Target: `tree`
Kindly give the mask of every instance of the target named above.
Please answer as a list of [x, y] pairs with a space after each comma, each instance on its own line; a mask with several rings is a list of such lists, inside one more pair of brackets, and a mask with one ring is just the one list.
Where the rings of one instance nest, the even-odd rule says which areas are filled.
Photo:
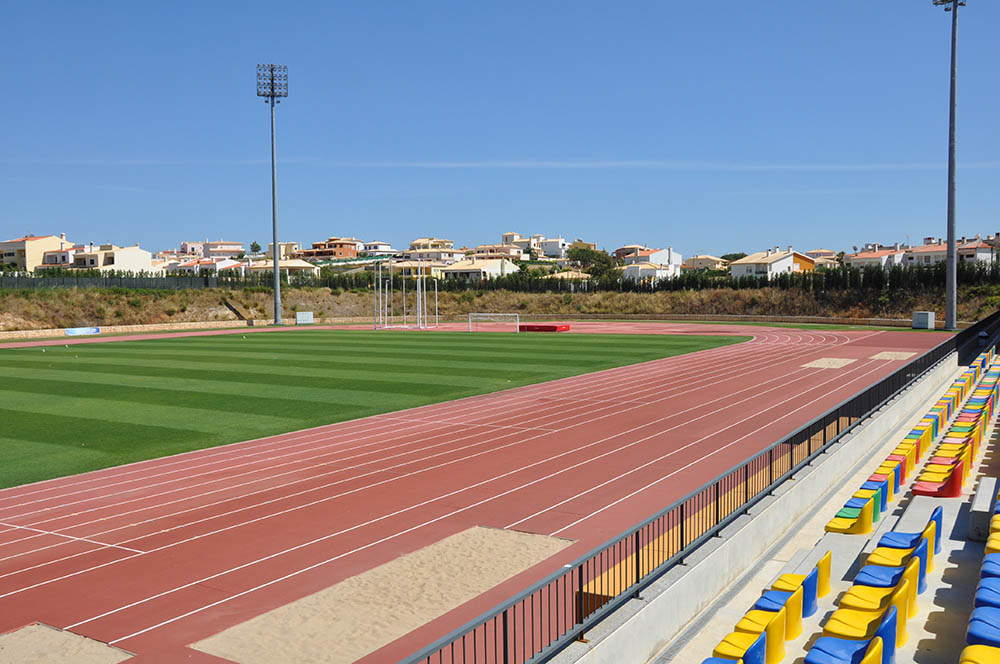
[[603, 275], [616, 267], [616, 263], [612, 257], [604, 251], [599, 251], [581, 247], [570, 249], [567, 253], [568, 259], [579, 265], [585, 271], [595, 277], [599, 277]]
[[722, 259], [730, 262], [741, 259], [747, 256], [747, 254], [742, 252], [735, 253], [731, 253], [725, 254], [721, 256]]
[[250, 245], [250, 251], [252, 255], [258, 255], [261, 251], [261, 246], [258, 242], [254, 241]]

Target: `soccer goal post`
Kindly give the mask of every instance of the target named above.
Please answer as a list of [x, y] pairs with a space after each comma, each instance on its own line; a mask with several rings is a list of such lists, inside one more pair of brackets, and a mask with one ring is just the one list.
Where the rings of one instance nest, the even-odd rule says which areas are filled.
[[515, 313], [488, 313], [470, 312], [468, 315], [468, 332], [483, 331], [506, 332], [519, 332], [520, 325], [519, 320], [519, 314]]

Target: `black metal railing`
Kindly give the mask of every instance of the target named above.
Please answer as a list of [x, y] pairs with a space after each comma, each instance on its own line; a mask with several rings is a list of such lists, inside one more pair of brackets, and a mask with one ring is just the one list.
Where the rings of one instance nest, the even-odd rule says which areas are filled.
[[407, 664], [520, 664], [526, 662], [545, 662], [633, 597], [779, 485], [919, 377], [955, 351], [961, 361], [974, 356], [1000, 330], [1000, 311], [947, 339], [909, 363], [651, 517], [634, 526], [498, 606], [404, 660]]

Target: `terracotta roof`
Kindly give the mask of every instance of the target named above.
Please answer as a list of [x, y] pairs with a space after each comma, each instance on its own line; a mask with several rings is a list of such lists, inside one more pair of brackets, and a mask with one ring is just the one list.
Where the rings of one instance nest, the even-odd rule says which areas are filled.
[[958, 244], [958, 250], [980, 249], [981, 248], [991, 249], [992, 245], [980, 239], [976, 239], [971, 241], [964, 244]]
[[42, 236], [35, 236], [30, 235], [22, 237], [13, 239], [4, 242], [20, 242], [31, 241], [53, 237], [59, 237], [54, 235]]
[[905, 250], [901, 249], [898, 250], [894, 249], [885, 249], [882, 250], [858, 252], [858, 253], [845, 256], [845, 259], [858, 259], [879, 258], [885, 256], [905, 253]]
[[938, 244], [924, 245], [911, 247], [905, 251], [908, 253], [926, 253], [947, 252], [947, 243]]

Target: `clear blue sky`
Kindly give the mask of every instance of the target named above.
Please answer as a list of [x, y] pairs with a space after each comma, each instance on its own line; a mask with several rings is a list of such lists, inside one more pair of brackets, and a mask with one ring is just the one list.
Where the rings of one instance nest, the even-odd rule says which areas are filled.
[[[289, 65], [290, 97], [278, 107], [279, 207], [282, 239], [309, 242], [334, 234], [386, 240], [401, 248], [416, 236], [448, 237], [460, 245], [497, 241], [504, 230], [587, 238], [609, 249], [631, 241], [673, 247], [685, 254], [759, 249], [769, 245], [842, 249], [867, 241], [911, 241], [945, 232], [949, 15], [926, 0], [643, 2], [396, 2], [76, 2], [14, 3], [5, 9], [5, 50], [0, 236], [66, 232], [73, 241], [139, 243], [154, 250], [205, 237], [267, 242], [271, 234], [268, 108], [255, 95], [255, 64], [273, 62]], [[1000, 231], [1000, 88], [996, 76], [1000, 53], [1000, 2], [969, 0], [960, 24], [958, 232], [967, 235]]]

